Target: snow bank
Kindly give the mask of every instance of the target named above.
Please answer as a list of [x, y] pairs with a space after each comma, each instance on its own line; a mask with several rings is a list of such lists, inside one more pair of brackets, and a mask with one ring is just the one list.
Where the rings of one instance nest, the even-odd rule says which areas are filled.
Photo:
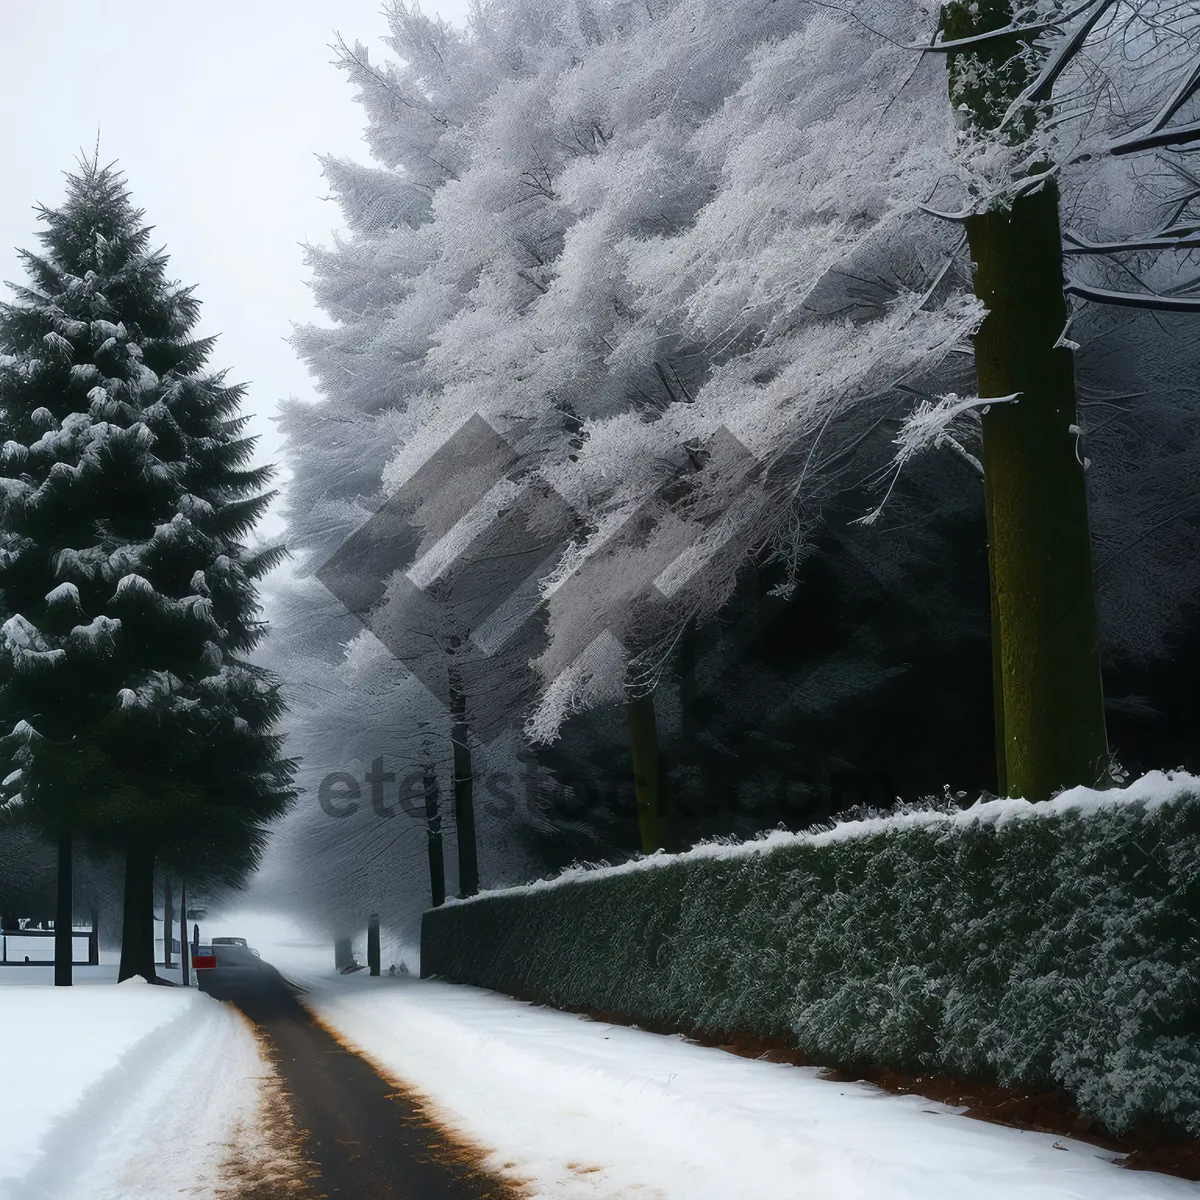
[[1087, 1144], [959, 1118], [957, 1110], [913, 1096], [889, 1096], [869, 1086], [822, 1081], [815, 1070], [751, 1061], [668, 1037], [579, 1018], [468, 987], [401, 979], [332, 976], [308, 980], [308, 1003], [322, 1019], [375, 1061], [384, 1072], [422, 1092], [433, 1115], [485, 1148], [491, 1170], [514, 1182], [526, 1182], [530, 1198], [605, 1200], [640, 1196], [669, 1200], [926, 1200], [933, 1195], [965, 1200], [1195, 1200], [1200, 1188], [1180, 1180], [1118, 1169], [1109, 1153]]
[[[249, 1026], [233, 1010], [192, 989], [154, 987], [134, 979], [115, 987], [92, 982], [72, 987], [0, 986], [0, 1200], [162, 1200], [174, 1196], [202, 1197], [218, 1195], [222, 1168], [237, 1145], [251, 1137], [259, 1113], [259, 1084], [268, 1072]], [[25, 984], [37, 968], [9, 968], [0, 983]]]
[[446, 898], [446, 906], [473, 905], [496, 895], [510, 896], [531, 893], [575, 883], [699, 861], [742, 858], [796, 846], [818, 846], [921, 827], [939, 827], [950, 830], [972, 825], [999, 826], [1014, 821], [1074, 814], [1082, 815], [1135, 806], [1149, 811], [1187, 797], [1200, 797], [1200, 777], [1181, 771], [1151, 771], [1124, 788], [1099, 790], [1081, 786], [1065, 790], [1048, 802], [1034, 803], [1018, 798], [981, 799], [968, 808], [952, 811], [939, 808], [910, 807], [893, 814], [858, 820], [835, 821], [831, 827], [812, 832], [769, 831], [749, 841], [718, 840], [700, 843], [687, 851], [673, 855], [661, 851], [613, 866], [606, 864], [579, 864], [553, 877], [503, 889], [482, 889], [474, 898]]

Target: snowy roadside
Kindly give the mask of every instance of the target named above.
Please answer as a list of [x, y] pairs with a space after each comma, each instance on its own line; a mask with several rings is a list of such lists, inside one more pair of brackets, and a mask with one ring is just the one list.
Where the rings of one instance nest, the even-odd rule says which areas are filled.
[[433, 1115], [486, 1149], [489, 1167], [507, 1180], [524, 1183], [530, 1197], [686, 1200], [868, 1200], [926, 1200], [933, 1195], [975, 1200], [1179, 1200], [1200, 1198], [1200, 1184], [1115, 1167], [1108, 1152], [1084, 1143], [964, 1119], [952, 1108], [915, 1097], [887, 1095], [867, 1085], [826, 1082], [813, 1070], [742, 1059], [719, 1050], [530, 1005], [475, 988], [412, 979], [304, 974], [308, 1005], [323, 1021], [390, 1075], [423, 1093]]
[[[233, 1156], [252, 1157], [259, 1153], [253, 1140], [259, 1116], [261, 1081], [270, 1075], [251, 1030], [235, 1011], [192, 989], [153, 987], [137, 979], [113, 986], [114, 969], [102, 967], [78, 972], [74, 988], [0, 985], [0, 1200], [164, 1200], [170, 1196], [215, 1197], [221, 1194], [223, 1170]], [[10, 968], [2, 983], [29, 984], [41, 968]]]

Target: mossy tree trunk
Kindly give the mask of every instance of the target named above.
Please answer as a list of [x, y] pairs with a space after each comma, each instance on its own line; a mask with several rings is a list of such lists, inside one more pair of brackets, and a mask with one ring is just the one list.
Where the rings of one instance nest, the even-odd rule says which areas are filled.
[[630, 740], [637, 810], [642, 852], [647, 855], [661, 848], [663, 832], [660, 755], [652, 693], [627, 701], [626, 712]]
[[968, 219], [968, 238], [976, 268], [975, 288], [990, 310], [974, 342], [981, 396], [1021, 393], [1018, 401], [993, 406], [983, 417], [983, 463], [988, 485], [993, 627], [999, 632], [1000, 707], [997, 723], [1004, 750], [1002, 779], [1008, 793], [1042, 801], [1060, 787], [1097, 783], [1106, 765], [1107, 751], [1084, 473], [1079, 453], [1073, 363], [1070, 350], [1055, 346], [1066, 324], [1057, 189], [1050, 182], [1035, 193], [1018, 198], [1010, 211], [988, 212]]
[[[975, 292], [989, 310], [974, 340], [980, 397], [1020, 396], [1017, 400], [993, 405], [983, 416], [983, 454], [990, 565], [999, 785], [1004, 792], [1039, 802], [1065, 786], [1097, 783], [1106, 767], [1107, 752], [1084, 472], [1078, 438], [1073, 356], [1060, 342], [1067, 322], [1057, 188], [1050, 179], [1002, 207], [968, 217], [966, 231], [975, 273]], [[990, 41], [970, 55], [949, 56], [951, 103], [965, 105], [977, 127], [994, 130], [1028, 78], [1015, 40]], [[1007, 26], [1013, 17], [1009, 0], [959, 0], [944, 7], [944, 37], [957, 40]], [[1017, 138], [1029, 133], [1027, 127], [994, 135]]]

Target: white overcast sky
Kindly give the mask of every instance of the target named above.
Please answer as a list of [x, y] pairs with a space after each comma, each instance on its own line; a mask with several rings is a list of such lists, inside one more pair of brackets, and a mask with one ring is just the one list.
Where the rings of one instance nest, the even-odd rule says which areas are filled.
[[[279, 398], [314, 396], [307, 373], [286, 342], [292, 322], [323, 319], [310, 302], [301, 242], [326, 242], [342, 221], [320, 175], [317, 153], [369, 160], [362, 138], [363, 115], [343, 74], [331, 65], [334, 32], [383, 54], [379, 39], [386, 31], [382, 0], [147, 0], [0, 0], [0, 125], [6, 136], [0, 175], [0, 281], [22, 279], [16, 248], [36, 248], [34, 202], [55, 206], [63, 198], [63, 178], [81, 149], [91, 154], [99, 130], [101, 160], [120, 162], [138, 206], [171, 256], [170, 276], [195, 286], [203, 306], [200, 334], [221, 334], [211, 362], [251, 385], [246, 406], [265, 462], [278, 459], [278, 438], [271, 418]], [[459, 23], [465, 20], [467, 0], [428, 0], [423, 9]], [[272, 517], [268, 534], [283, 527]]]

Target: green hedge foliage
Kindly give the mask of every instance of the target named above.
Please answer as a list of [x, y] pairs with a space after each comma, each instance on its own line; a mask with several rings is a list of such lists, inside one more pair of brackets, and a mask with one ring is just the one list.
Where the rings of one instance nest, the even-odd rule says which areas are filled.
[[1010, 800], [980, 803], [965, 811], [924, 811], [847, 823], [816, 834], [778, 834], [744, 845], [706, 845], [677, 856], [658, 855], [614, 868], [571, 871], [555, 880], [485, 895], [424, 914], [421, 973], [515, 994], [562, 1008], [620, 1013], [635, 1022], [718, 1036], [763, 1035], [784, 1040], [820, 1060], [935, 1072], [1067, 1090], [1084, 1111], [1119, 1133], [1148, 1118], [1200, 1134], [1200, 778], [1155, 772], [1120, 792], [1073, 790], [1041, 806]]

